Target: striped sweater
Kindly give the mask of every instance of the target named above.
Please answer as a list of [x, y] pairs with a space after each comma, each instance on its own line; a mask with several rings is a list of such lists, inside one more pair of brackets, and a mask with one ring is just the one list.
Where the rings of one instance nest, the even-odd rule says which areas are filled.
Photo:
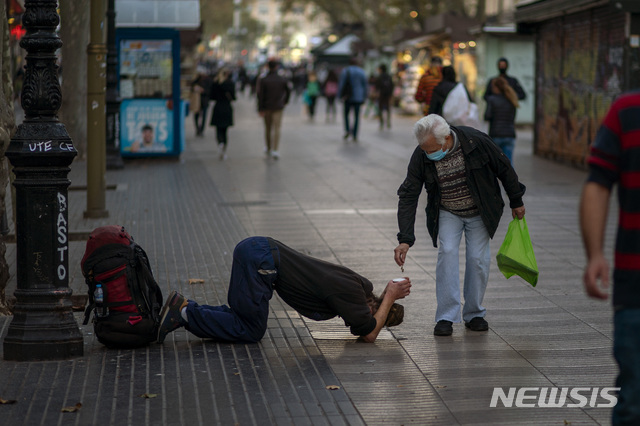
[[618, 186], [619, 219], [615, 250], [614, 291], [614, 307], [640, 308], [640, 91], [624, 94], [614, 101], [602, 124], [592, 145], [588, 162], [590, 168], [589, 181], [598, 183], [610, 189], [616, 182]]

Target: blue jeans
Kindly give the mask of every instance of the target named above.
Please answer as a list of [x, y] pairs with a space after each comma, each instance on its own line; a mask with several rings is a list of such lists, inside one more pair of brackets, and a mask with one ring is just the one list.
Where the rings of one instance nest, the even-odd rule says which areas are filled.
[[462, 312], [462, 318], [466, 323], [475, 317], [484, 317], [487, 313], [482, 304], [489, 276], [490, 258], [490, 237], [480, 216], [465, 218], [457, 216], [445, 210], [439, 210], [439, 229], [438, 233], [439, 245], [436, 273], [436, 294], [437, 300], [436, 321], [445, 320], [453, 322], [460, 322], [461, 301], [460, 296], [459, 252], [462, 233], [465, 234], [466, 259], [464, 281], [464, 306]]
[[231, 342], [258, 342], [266, 333], [269, 310], [269, 302], [273, 293], [273, 285], [277, 277], [275, 257], [279, 259], [279, 253], [272, 251], [266, 237], [251, 237], [240, 242], [234, 250], [231, 276], [228, 294], [228, 305], [218, 306], [200, 305], [190, 300], [187, 306], [187, 313], [188, 323], [185, 327], [196, 336]]
[[640, 309], [623, 309], [615, 312], [614, 317], [614, 355], [619, 367], [619, 374], [616, 381], [616, 386], [621, 388], [618, 397], [618, 403], [613, 409], [612, 422], [613, 426], [626, 425], [640, 425], [640, 419]]
[[492, 137], [494, 143], [500, 147], [503, 152], [507, 157], [513, 165], [513, 153], [515, 145], [515, 138], [507, 137]]
[[[360, 109], [362, 102], [345, 101], [344, 106], [344, 114], [345, 134], [351, 134], [355, 140], [358, 134], [359, 117]], [[350, 110], [353, 109], [354, 113], [354, 120], [353, 127], [350, 126], [349, 118]]]

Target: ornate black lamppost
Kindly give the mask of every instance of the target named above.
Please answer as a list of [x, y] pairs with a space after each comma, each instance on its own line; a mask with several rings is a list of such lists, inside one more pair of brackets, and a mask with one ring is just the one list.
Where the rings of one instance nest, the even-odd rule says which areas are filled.
[[6, 154], [12, 164], [15, 175], [16, 202], [17, 273], [16, 301], [13, 318], [3, 342], [4, 359], [22, 361], [63, 359], [83, 355], [83, 339], [72, 313], [71, 292], [68, 286], [69, 269], [68, 206], [69, 167], [77, 153], [64, 125], [56, 118], [62, 99], [55, 53], [62, 43], [55, 31], [59, 23], [56, 0], [26, 0], [23, 24], [27, 31], [20, 44], [27, 52], [21, 103], [26, 116], [12, 140]]

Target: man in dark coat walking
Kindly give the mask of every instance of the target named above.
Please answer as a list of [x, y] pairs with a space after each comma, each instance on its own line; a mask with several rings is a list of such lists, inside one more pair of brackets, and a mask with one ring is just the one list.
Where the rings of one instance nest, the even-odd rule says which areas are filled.
[[267, 156], [277, 160], [280, 156], [279, 151], [280, 130], [284, 108], [289, 101], [291, 89], [289, 85], [289, 81], [284, 77], [278, 74], [279, 61], [273, 59], [268, 62], [268, 73], [259, 79], [257, 83], [258, 112], [264, 120], [265, 126], [265, 138], [266, 146], [265, 151]]

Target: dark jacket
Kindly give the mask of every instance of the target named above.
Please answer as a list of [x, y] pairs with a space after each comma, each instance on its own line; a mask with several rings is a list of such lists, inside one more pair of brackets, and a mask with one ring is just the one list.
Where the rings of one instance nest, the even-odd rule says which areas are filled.
[[344, 266], [331, 263], [312, 257], [297, 251], [276, 240], [268, 239], [278, 248], [278, 256], [277, 277], [274, 287], [279, 296], [289, 305], [302, 315], [308, 318], [318, 321], [340, 316], [353, 334], [361, 337], [368, 334], [376, 328], [376, 320], [373, 316], [367, 303], [367, 298], [372, 295], [373, 285], [369, 280]]
[[[517, 95], [519, 100], [523, 100], [526, 98], [526, 94], [524, 90], [521, 86], [518, 80], [514, 77], [509, 76], [505, 74], [503, 76], [507, 80], [509, 84], [515, 91]], [[485, 101], [491, 94], [492, 96], [491, 86], [495, 77], [489, 80], [487, 84], [483, 98]]]
[[222, 83], [212, 83], [211, 98], [215, 103], [210, 122], [210, 126], [227, 127], [233, 126], [233, 108], [231, 102], [236, 100], [235, 91], [235, 86], [231, 78], [229, 78]]
[[271, 71], [258, 80], [257, 87], [258, 111], [262, 111], [271, 110], [271, 111], [282, 110], [289, 101], [290, 93], [290, 89], [288, 80], [280, 75], [275, 71]]
[[198, 85], [202, 88], [202, 92], [200, 94], [202, 109], [206, 108], [207, 105], [210, 100], [210, 95], [212, 83], [211, 77], [203, 75], [198, 75], [198, 77], [191, 83], [191, 87], [193, 91], [194, 86]]
[[515, 123], [516, 110], [515, 106], [504, 96], [499, 94], [493, 94], [487, 97], [486, 111], [484, 117], [485, 121], [489, 121], [489, 136], [494, 137], [505, 137], [516, 138], [514, 121]]
[[444, 103], [448, 94], [455, 87], [457, 83], [449, 81], [442, 80], [434, 89], [432, 95], [431, 102], [429, 105], [429, 114], [437, 114], [442, 116], [442, 112]]
[[[503, 212], [504, 204], [498, 180], [499, 178], [510, 200], [510, 209], [523, 206], [522, 197], [525, 191], [525, 186], [518, 182], [518, 177], [509, 160], [487, 135], [475, 129], [464, 126], [457, 127], [451, 126], [452, 131], [456, 133], [464, 154], [467, 180], [470, 192], [479, 210], [481, 217], [490, 237], [493, 238]], [[427, 227], [435, 248], [437, 245], [439, 212], [441, 196], [435, 162], [428, 159], [419, 145], [414, 151], [409, 163], [407, 176], [397, 191], [399, 198], [397, 218], [398, 218], [399, 232], [397, 236], [399, 243], [406, 243], [411, 246], [415, 243], [414, 226], [418, 202], [423, 186], [427, 191]]]

